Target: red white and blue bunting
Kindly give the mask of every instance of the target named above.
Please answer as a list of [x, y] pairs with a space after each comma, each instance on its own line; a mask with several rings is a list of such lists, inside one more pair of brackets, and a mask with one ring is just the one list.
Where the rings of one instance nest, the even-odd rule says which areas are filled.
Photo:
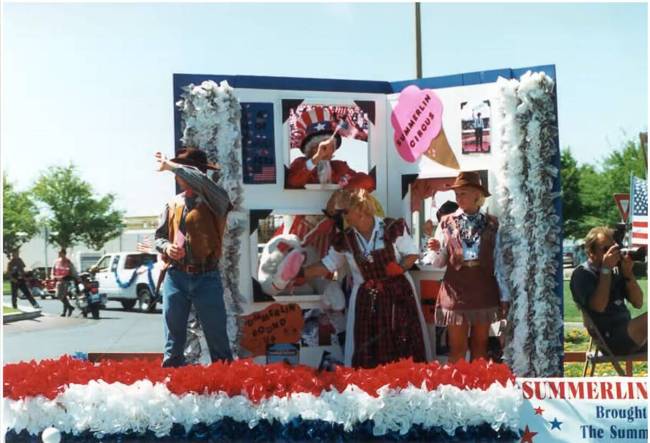
[[67, 357], [61, 359], [5, 365], [4, 372], [3, 432], [11, 442], [35, 437], [52, 427], [69, 439], [99, 438], [110, 436], [127, 436], [143, 439], [157, 439], [171, 436], [176, 439], [210, 438], [256, 438], [293, 440], [332, 439], [344, 436], [360, 439], [380, 438], [385, 439], [423, 438], [431, 439], [478, 438], [515, 439], [518, 431], [519, 408], [524, 400], [507, 366], [481, 361], [444, 366], [437, 363], [416, 363], [406, 360], [369, 370], [338, 367], [334, 372], [320, 372], [305, 366], [292, 367], [282, 364], [258, 365], [249, 360], [179, 368], [161, 368], [159, 361], [136, 360], [96, 364]]

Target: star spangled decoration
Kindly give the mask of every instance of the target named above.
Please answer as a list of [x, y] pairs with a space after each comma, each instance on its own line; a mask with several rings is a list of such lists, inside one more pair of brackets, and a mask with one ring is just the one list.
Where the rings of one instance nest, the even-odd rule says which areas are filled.
[[633, 212], [633, 216], [648, 216], [648, 196], [646, 182], [634, 176], [634, 191]]
[[561, 430], [561, 429], [560, 425], [564, 422], [558, 421], [557, 417], [555, 417], [554, 420], [553, 420], [549, 422], [551, 425], [551, 430], [556, 429]]
[[530, 431], [528, 424], [526, 426], [523, 433], [521, 437], [520, 443], [534, 443], [533, 441], [533, 437], [539, 433], [537, 432]]
[[632, 177], [631, 196], [631, 222], [632, 226], [631, 235], [632, 245], [639, 246], [648, 246], [648, 193], [646, 180], [641, 179], [637, 177]]
[[540, 407], [534, 408], [535, 412], [535, 415], [542, 415], [544, 410], [543, 410], [541, 406]]

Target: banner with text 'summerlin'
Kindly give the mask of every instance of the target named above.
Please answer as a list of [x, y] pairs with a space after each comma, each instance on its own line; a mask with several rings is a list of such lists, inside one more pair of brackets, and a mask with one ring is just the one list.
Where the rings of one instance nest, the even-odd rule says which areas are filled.
[[520, 417], [520, 424], [522, 432], [521, 443], [574, 442], [623, 442], [648, 441], [647, 390], [647, 380], [643, 378], [610, 377], [600, 379], [596, 378], [534, 378], [517, 380], [524, 399]]

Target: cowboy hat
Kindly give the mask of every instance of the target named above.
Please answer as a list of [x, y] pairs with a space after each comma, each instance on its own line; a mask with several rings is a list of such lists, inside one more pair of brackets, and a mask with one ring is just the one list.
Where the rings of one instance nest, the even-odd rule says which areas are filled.
[[485, 197], [487, 197], [491, 195], [486, 188], [482, 185], [479, 173], [474, 171], [470, 172], [460, 172], [456, 178], [455, 183], [449, 188], [454, 189], [465, 187], [472, 187], [478, 189], [482, 192]]
[[207, 154], [198, 148], [188, 147], [186, 148], [182, 148], [177, 154], [175, 158], [171, 159], [171, 162], [197, 167], [201, 171], [205, 172], [209, 169], [212, 170], [216, 170], [220, 169], [220, 165], [208, 161]]

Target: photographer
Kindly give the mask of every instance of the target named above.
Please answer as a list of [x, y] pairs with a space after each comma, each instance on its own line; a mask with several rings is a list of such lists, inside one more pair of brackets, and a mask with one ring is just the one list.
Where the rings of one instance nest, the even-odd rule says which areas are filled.
[[614, 240], [614, 231], [606, 227], [595, 227], [589, 231], [585, 239], [585, 249], [588, 257], [588, 261], [576, 267], [571, 277], [570, 287], [574, 301], [581, 309], [586, 311], [604, 338], [606, 343], [615, 354], [622, 355], [634, 353], [641, 349], [647, 343], [647, 313], [632, 319], [624, 300], [628, 300], [638, 310], [643, 304], [643, 293], [632, 271], [633, 261], [629, 255], [621, 253], [619, 246]]

